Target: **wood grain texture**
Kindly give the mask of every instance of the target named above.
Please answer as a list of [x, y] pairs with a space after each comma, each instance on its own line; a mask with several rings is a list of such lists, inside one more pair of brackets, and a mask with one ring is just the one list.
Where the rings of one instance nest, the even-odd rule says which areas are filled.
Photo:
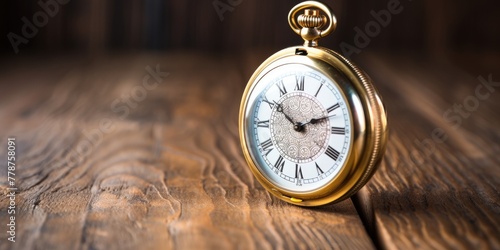
[[[147, 54], [97, 58], [21, 59], [0, 63], [0, 143], [5, 143], [8, 136], [16, 136], [18, 160], [17, 237], [15, 244], [6, 241], [5, 235], [0, 238], [0, 249], [218, 249], [222, 248], [273, 249], [500, 249], [499, 165], [500, 87], [494, 86], [488, 96], [458, 122], [442, 117], [449, 110], [471, 99], [481, 82], [474, 76], [447, 64], [433, 64], [410, 57], [366, 53], [356, 61], [372, 76], [383, 97], [389, 113], [390, 136], [386, 155], [380, 169], [369, 183], [351, 200], [315, 209], [298, 208], [271, 197], [253, 178], [241, 154], [237, 132], [237, 115], [241, 94], [248, 77], [268, 53], [257, 53], [231, 57], [178, 52], [166, 54]], [[0, 227], [7, 223], [6, 147], [0, 146]], [[148, 69], [157, 65], [170, 74], [154, 88], [143, 92], [139, 90]], [[421, 146], [421, 142], [428, 142], [436, 128], [441, 128], [447, 137], [443, 142]], [[489, 62], [487, 72], [479, 72], [486, 80], [491, 73], [493, 81], [500, 81], [495, 65]], [[139, 95], [128, 104], [121, 100]], [[110, 129], [101, 130], [102, 123], [112, 125]], [[477, 71], [480, 64], [469, 65]]]
[[[500, 115], [498, 111], [500, 107], [500, 76], [497, 72], [487, 72], [482, 75], [471, 75], [447, 64], [435, 64], [402, 57], [380, 57], [379, 54], [364, 57], [364, 66], [377, 82], [388, 109], [390, 130], [389, 145], [381, 168], [369, 183], [356, 197], [356, 202], [370, 231], [380, 246], [386, 249], [500, 249], [500, 157]], [[487, 80], [491, 77], [496, 84], [488, 89], [477, 77], [482, 77]], [[437, 128], [443, 136], [432, 137]]]
[[[289, 205], [270, 196], [253, 178], [242, 156], [237, 131], [237, 114], [241, 95], [249, 74], [265, 56], [230, 57], [180, 53], [106, 57], [95, 59], [78, 58], [11, 62], [3, 65], [0, 80], [2, 86], [0, 110], [0, 139], [5, 143], [8, 136], [16, 136], [18, 157], [17, 184], [20, 191], [17, 197], [17, 243], [11, 243], [2, 235], [0, 249], [287, 249], [374, 249], [373, 244], [351, 200], [315, 209], [307, 209]], [[1, 162], [0, 179], [0, 221], [3, 226], [7, 220], [6, 147], [0, 147]], [[140, 86], [148, 74], [147, 65], [154, 69], [156, 65], [169, 74], [154, 88], [141, 93]], [[123, 102], [123, 98], [130, 98], [130, 103]]]

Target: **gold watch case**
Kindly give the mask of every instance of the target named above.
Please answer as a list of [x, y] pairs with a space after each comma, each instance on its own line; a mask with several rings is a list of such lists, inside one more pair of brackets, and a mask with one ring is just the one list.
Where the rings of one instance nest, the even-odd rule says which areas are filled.
[[[312, 27], [302, 27], [302, 31], [295, 29], [297, 24], [294, 17], [299, 10], [306, 9], [306, 14], [311, 12], [309, 8], [319, 8], [330, 17], [330, 27], [335, 27], [335, 20], [329, 8], [319, 2], [308, 1], [298, 5], [291, 11], [289, 16], [290, 24], [296, 33], [303, 33], [310, 36], [300, 35], [305, 39], [304, 46], [291, 47], [282, 50], [273, 55], [260, 65], [248, 82], [242, 98], [239, 115], [239, 131], [241, 144], [244, 156], [254, 176], [267, 190], [275, 196], [287, 202], [301, 206], [317, 206], [341, 201], [355, 194], [371, 178], [384, 154], [387, 137], [387, 121], [386, 112], [381, 99], [368, 76], [356, 66], [339, 54], [329, 49], [317, 46], [317, 39], [325, 35], [316, 27], [317, 36], [310, 37], [311, 32], [303, 29]], [[351, 142], [351, 148], [346, 160], [339, 173], [328, 183], [320, 188], [310, 192], [293, 192], [281, 188], [270, 181], [258, 168], [254, 159], [251, 154], [250, 147], [258, 147], [250, 142], [246, 114], [250, 104], [248, 99], [250, 94], [261, 78], [274, 69], [287, 64], [301, 64], [319, 71], [336, 83], [347, 101], [352, 123]]]

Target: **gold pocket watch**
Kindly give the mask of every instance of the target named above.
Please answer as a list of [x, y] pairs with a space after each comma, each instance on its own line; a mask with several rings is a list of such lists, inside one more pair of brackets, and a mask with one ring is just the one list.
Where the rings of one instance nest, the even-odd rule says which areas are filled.
[[318, 39], [324, 37], [336, 28], [336, 19], [329, 7], [321, 3], [313, 1], [306, 1], [295, 6], [290, 12], [288, 18], [291, 29], [305, 40], [304, 45], [284, 49], [271, 56], [258, 68], [249, 80], [242, 98], [239, 117], [239, 133], [244, 156], [254, 176], [270, 193], [287, 202], [302, 206], [317, 206], [343, 200], [354, 194], [370, 179], [383, 155], [387, 138], [387, 119], [383, 104], [369, 77], [357, 67], [339, 54], [329, 49], [318, 46]]

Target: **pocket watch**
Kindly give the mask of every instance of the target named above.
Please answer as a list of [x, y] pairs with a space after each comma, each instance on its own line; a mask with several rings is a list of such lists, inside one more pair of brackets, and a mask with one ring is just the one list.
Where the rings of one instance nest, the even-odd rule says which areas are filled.
[[317, 1], [306, 1], [295, 6], [288, 15], [289, 24], [293, 31], [302, 37], [304, 41], [303, 46], [290, 47], [277, 52], [261, 64], [249, 80], [242, 98], [239, 116], [239, 133], [244, 156], [253, 175], [270, 193], [284, 201], [301, 206], [317, 206], [340, 201], [356, 193], [373, 175], [384, 153], [387, 137], [387, 123], [386, 112], [381, 99], [368, 76], [360, 69], [341, 55], [329, 49], [318, 46], [318, 40], [332, 32], [336, 27], [336, 19], [329, 7]]

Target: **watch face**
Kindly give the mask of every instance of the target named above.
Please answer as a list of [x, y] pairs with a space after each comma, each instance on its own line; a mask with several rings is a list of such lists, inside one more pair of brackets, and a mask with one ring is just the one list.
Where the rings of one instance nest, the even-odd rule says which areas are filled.
[[345, 97], [334, 80], [317, 70], [308, 66], [299, 64], [287, 64], [275, 68], [259, 79], [249, 95], [247, 108], [245, 112], [246, 140], [252, 158], [256, 166], [265, 177], [276, 186], [291, 192], [311, 192], [324, 186], [337, 176], [342, 168], [351, 149], [351, 118]]

